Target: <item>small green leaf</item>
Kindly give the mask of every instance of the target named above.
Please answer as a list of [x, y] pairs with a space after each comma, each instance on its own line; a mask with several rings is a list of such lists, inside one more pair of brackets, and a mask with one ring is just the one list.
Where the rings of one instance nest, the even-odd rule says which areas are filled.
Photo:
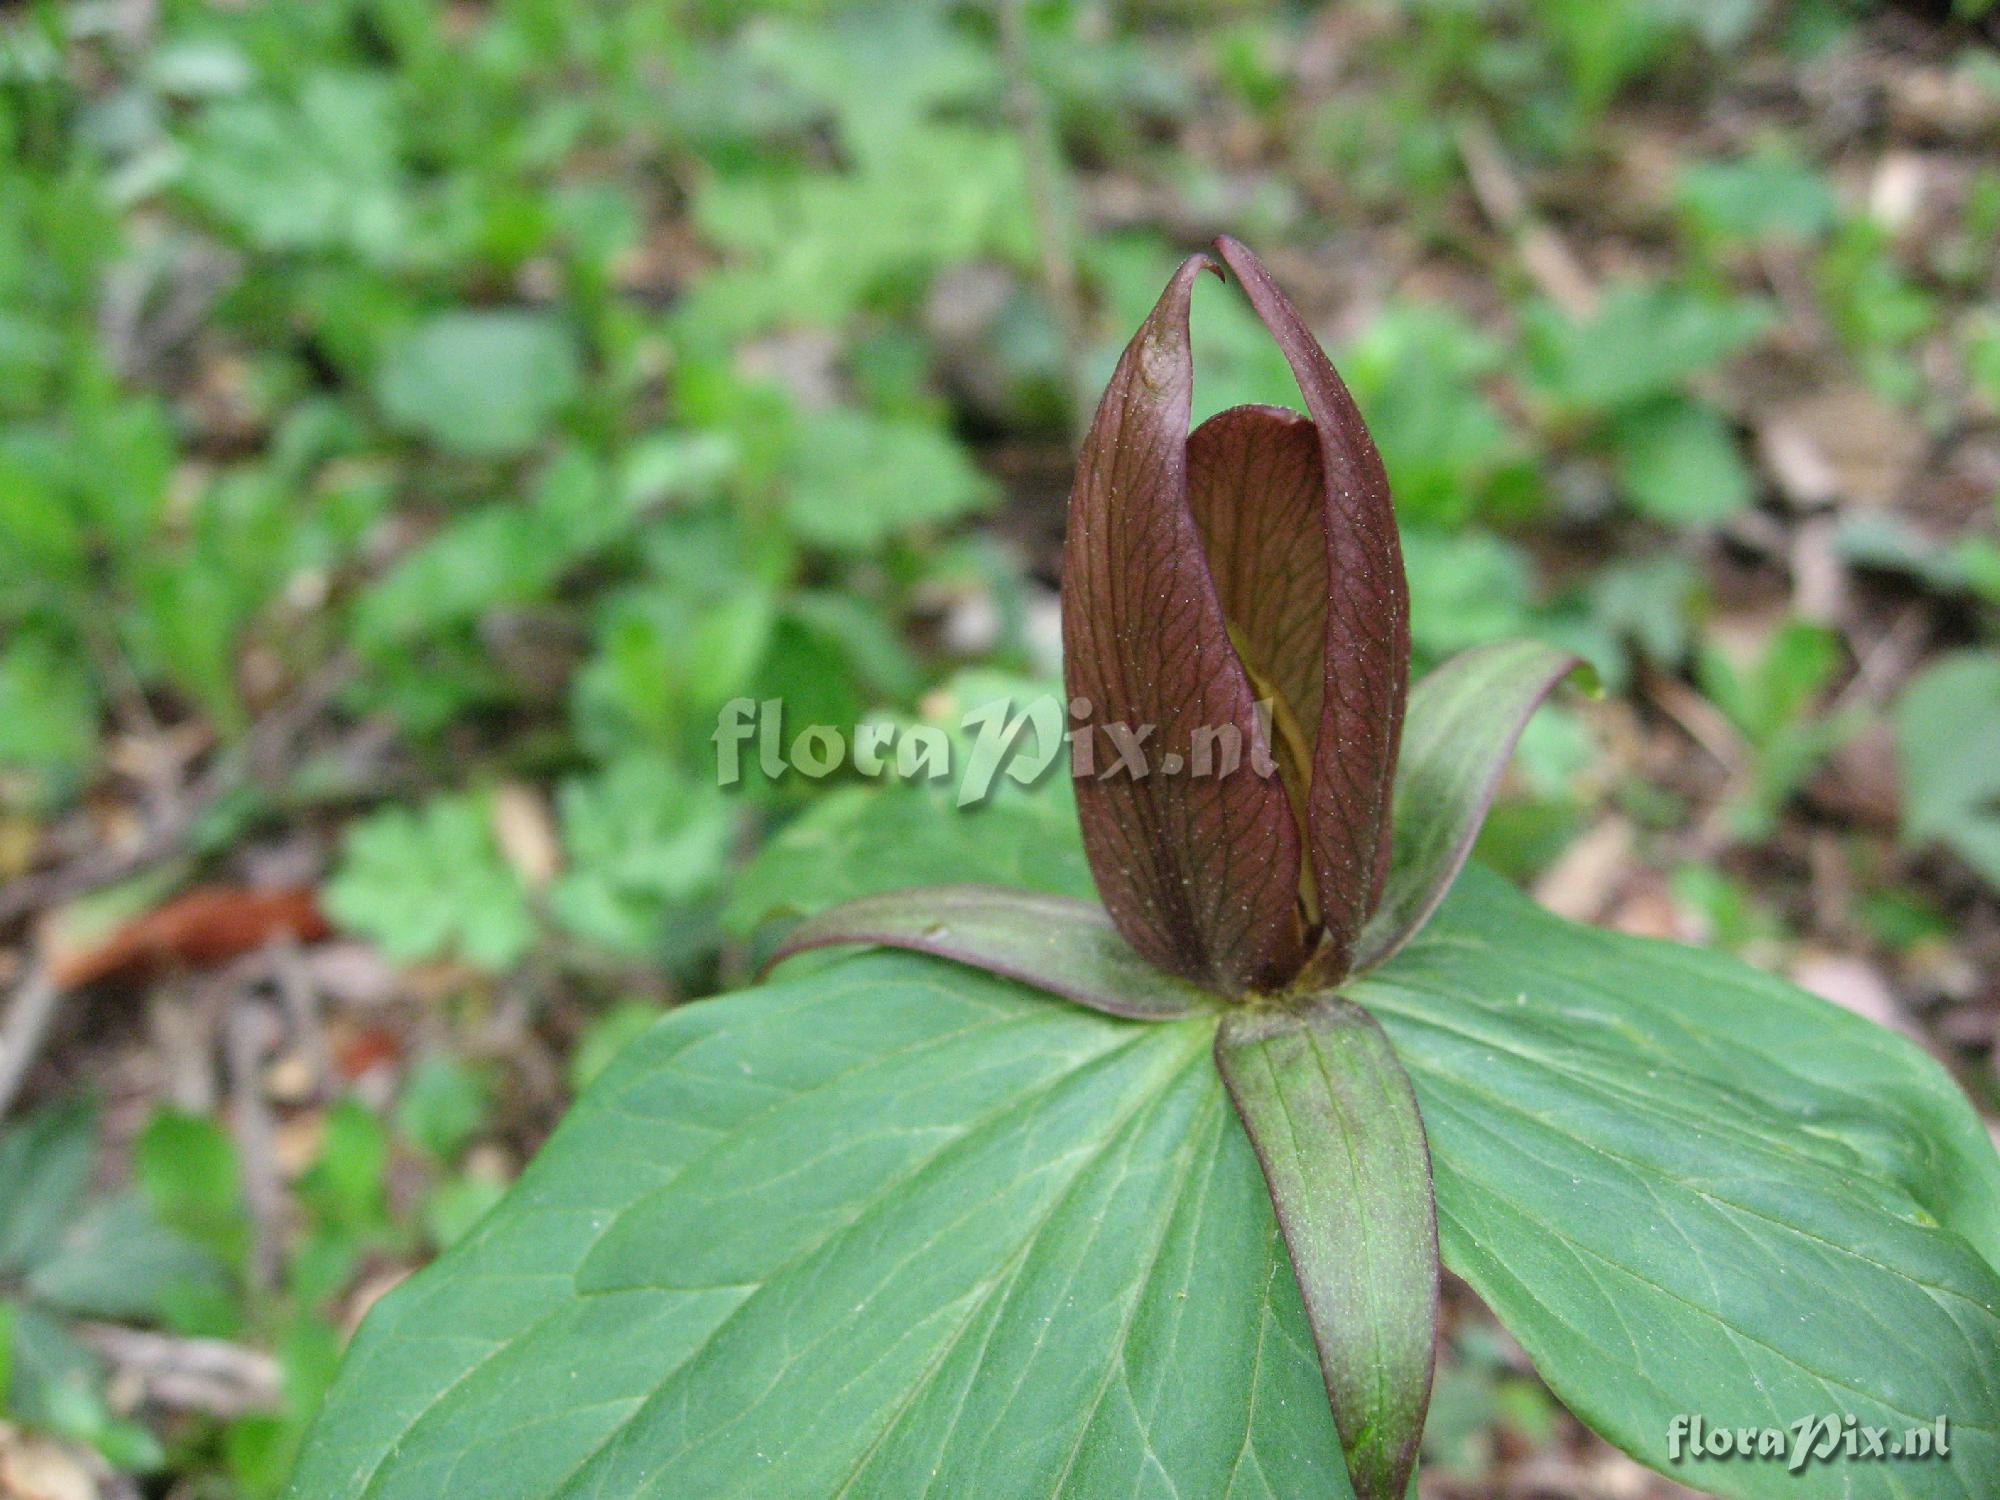
[[1740, 666], [1716, 648], [1705, 651], [1696, 664], [1702, 689], [1758, 749], [1764, 749], [1786, 735], [1807, 717], [1840, 665], [1843, 651], [1840, 637], [1832, 629], [1809, 620], [1788, 620], [1771, 633], [1755, 661]]
[[1442, 900], [1469, 855], [1508, 762], [1532, 713], [1563, 678], [1583, 665], [1574, 653], [1519, 639], [1467, 650], [1434, 670], [1416, 686], [1409, 701], [1394, 793], [1392, 857], [1382, 900], [1357, 943], [1354, 960], [1357, 971], [1383, 962], [1413, 936]]
[[1219, 1028], [1216, 1062], [1263, 1169], [1301, 1290], [1354, 1489], [1360, 1500], [1401, 1500], [1412, 1474], [1429, 1399], [1438, 1324], [1438, 1248], [1429, 1156], [1411, 1085], [1381, 1029], [1365, 1011], [1339, 997], [1323, 997], [1299, 1011], [1232, 1009]]
[[189, 1305], [228, 1305], [235, 1292], [226, 1262], [181, 1231], [168, 1226], [140, 1193], [125, 1193], [93, 1206], [66, 1231], [59, 1250], [34, 1268], [24, 1283], [37, 1304], [74, 1315], [131, 1322], [174, 1322]]
[[54, 793], [67, 789], [86, 773], [96, 754], [98, 706], [90, 674], [76, 670], [75, 658], [39, 634], [18, 632], [0, 653], [0, 768], [21, 768], [37, 774]]
[[441, 1184], [424, 1204], [422, 1215], [426, 1234], [435, 1248], [444, 1249], [462, 1238], [505, 1194], [508, 1184], [505, 1180], [487, 1175], [465, 1174]]
[[485, 1128], [491, 1109], [491, 1082], [482, 1072], [447, 1054], [432, 1054], [421, 1059], [413, 1068], [396, 1105], [394, 1120], [399, 1133], [436, 1162], [450, 1164]]
[[1717, 524], [1747, 506], [1754, 497], [1754, 480], [1727, 425], [1713, 408], [1689, 400], [1670, 399], [1646, 406], [1617, 421], [1612, 428], [1620, 487], [1643, 514], [1673, 526], [1694, 527]]
[[339, 866], [321, 893], [328, 915], [338, 924], [377, 943], [391, 960], [405, 963], [455, 955], [494, 971], [510, 967], [533, 946], [535, 927], [519, 877], [503, 860], [493, 833], [485, 800], [476, 796], [438, 797], [417, 812], [398, 807], [384, 809], [348, 827]]
[[1676, 188], [1679, 209], [1691, 228], [1716, 242], [1790, 240], [1797, 242], [1814, 241], [1832, 229], [1838, 215], [1838, 201], [1828, 177], [1785, 145], [1768, 144], [1738, 160], [1693, 161], [1681, 170]]
[[97, 1150], [97, 1110], [84, 1102], [70, 1102], [42, 1110], [0, 1132], [0, 1277], [11, 1277], [32, 1270], [57, 1248], [63, 1233], [77, 1211], [86, 1191]]
[[786, 511], [793, 527], [804, 540], [838, 550], [864, 551], [920, 525], [945, 522], [988, 504], [994, 496], [994, 487], [946, 432], [921, 422], [886, 420], [846, 408], [834, 408], [805, 418], [791, 467], [792, 488]]
[[1944, 656], [1927, 668], [1905, 691], [1895, 715], [1904, 806], [1903, 837], [1913, 845], [1936, 840], [1954, 851], [1996, 888], [2000, 888], [2000, 755], [2000, 652], [1966, 651]]
[[115, 1467], [140, 1473], [158, 1467], [164, 1458], [158, 1441], [144, 1425], [114, 1415], [106, 1398], [104, 1362], [60, 1321], [36, 1307], [16, 1303], [12, 1309], [11, 1372], [8, 1410], [21, 1422], [92, 1446]]
[[623, 1001], [604, 1014], [593, 1019], [580, 1035], [568, 1058], [567, 1077], [572, 1092], [582, 1094], [609, 1065], [624, 1048], [646, 1032], [660, 1019], [663, 1010], [657, 1003], [633, 999]]
[[696, 781], [666, 756], [626, 755], [594, 778], [566, 781], [558, 796], [567, 867], [549, 890], [550, 913], [567, 929], [610, 950], [642, 957], [658, 955], [671, 920], [693, 900], [710, 894], [722, 877], [739, 819], [735, 808], [720, 789]]
[[320, 1227], [364, 1236], [377, 1230], [386, 1220], [386, 1173], [390, 1151], [387, 1133], [378, 1117], [357, 1099], [347, 1098], [327, 1113], [325, 1136], [319, 1157], [299, 1181], [299, 1194]]
[[411, 213], [400, 179], [396, 89], [386, 74], [324, 69], [307, 76], [295, 106], [261, 98], [226, 99], [207, 109], [189, 140], [184, 185], [194, 200], [254, 249], [266, 251], [349, 248], [378, 263], [393, 263], [406, 255], [412, 232]]
[[242, 1198], [240, 1164], [233, 1139], [216, 1120], [200, 1115], [162, 1108], [151, 1117], [134, 1146], [134, 1175], [159, 1219], [231, 1263], [238, 1262], [249, 1246], [250, 1224]]
[[1608, 288], [1599, 308], [1589, 318], [1574, 319], [1549, 306], [1534, 309], [1527, 326], [1527, 352], [1534, 381], [1555, 404], [1570, 411], [1606, 414], [1628, 410], [1659, 397], [1680, 393], [1689, 377], [1738, 351], [1768, 328], [1772, 315], [1768, 304], [1745, 298], [1713, 299], [1668, 282], [1628, 281]]
[[1534, 624], [1534, 571], [1528, 556], [1517, 544], [1484, 529], [1433, 530], [1411, 527], [1402, 536], [1405, 565], [1412, 583], [1412, 637], [1417, 653], [1433, 661], [1531, 629]]
[[1217, 1001], [1201, 988], [1160, 971], [1135, 953], [1116, 932], [1103, 908], [1092, 901], [979, 885], [955, 885], [902, 890], [856, 899], [816, 915], [791, 930], [771, 958], [772, 964], [804, 950], [844, 944], [866, 943], [925, 952], [1020, 981], [1107, 1014], [1146, 1021], [1179, 1018], [1214, 1010]]
[[574, 395], [581, 380], [580, 359], [572, 337], [560, 323], [540, 313], [502, 311], [440, 313], [415, 329], [386, 354], [376, 382], [376, 395], [390, 420], [468, 457], [502, 457], [522, 452], [544, 436], [553, 417]]

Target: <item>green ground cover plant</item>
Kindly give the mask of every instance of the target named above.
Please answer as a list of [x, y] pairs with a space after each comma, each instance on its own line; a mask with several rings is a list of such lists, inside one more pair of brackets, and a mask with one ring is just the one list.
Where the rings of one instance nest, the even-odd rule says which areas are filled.
[[[1568, 927], [1463, 862], [1526, 719], [1579, 659], [1526, 641], [1476, 648], [1408, 688], [1408, 602], [1385, 472], [1346, 387], [1258, 259], [1227, 237], [1218, 248], [1295, 374], [1310, 416], [1262, 405], [1226, 408], [1191, 433], [1190, 295], [1209, 258], [1185, 261], [1115, 369], [1082, 450], [1064, 558], [1065, 695], [1099, 714], [1106, 750], [1147, 730], [1147, 754], [1075, 777], [1080, 833], [1101, 902], [986, 885], [933, 887], [861, 897], [808, 918], [772, 957], [863, 943], [906, 953], [845, 960], [685, 1011], [636, 1042], [475, 1233], [370, 1315], [308, 1443], [293, 1495], [1341, 1494], [1395, 1500], [1412, 1486], [1433, 1378], [1441, 1255], [1485, 1297], [1572, 1409], [1641, 1460], [1669, 1469], [1688, 1412], [1724, 1428], [1790, 1427], [1793, 1411], [1841, 1410], [1881, 1433], [1949, 1412], [1953, 1460], [1917, 1471], [1746, 1464], [1701, 1475], [1719, 1495], [1976, 1493], [2000, 1457], [2000, 1155], [1943, 1072], [1900, 1038], [1720, 957]], [[1218, 723], [1238, 733], [1262, 771], [1177, 776]]]
[[[1436, 1171], [1436, 1356], [1415, 1481], [1426, 1500], [1778, 1486], [1777, 1466], [1672, 1458], [1675, 1403], [1735, 1380], [1787, 1414], [1935, 1388], [1841, 1390], [1843, 1341], [1908, 1353], [1853, 1307], [1949, 1338], [1895, 1276], [1954, 1237], [1978, 1248], [1979, 1123], [2000, 1119], [2000, 781], [1991, 747], [2000, 722], [2000, 12], [1927, 0], [1173, 0], [712, 0], [75, 4], [0, 7], [0, 1492], [270, 1500], [285, 1493], [342, 1351], [380, 1297], [457, 1245], [451, 1278], [525, 1241], [606, 1320], [601, 1396], [543, 1402], [575, 1440], [654, 1397], [715, 1425], [695, 1466], [736, 1452], [723, 1401], [762, 1372], [738, 1344], [696, 1349], [731, 1297], [804, 1310], [914, 1176], [941, 1224], [1017, 1129], [1052, 1144], [992, 1227], [994, 1261], [930, 1260], [903, 1307], [963, 1295], [833, 1411], [897, 1426], [874, 1453], [773, 1449], [895, 1494], [933, 1463], [985, 1494], [1017, 1439], [1085, 1495], [1146, 1483], [1339, 1492], [1343, 1429], [1386, 1484], [1414, 1419], [1383, 1385], [1380, 1424], [1337, 1415], [1319, 1355], [1333, 1292], [1299, 1293], [1264, 1168], [1211, 1059], [1221, 1023], [1289, 1078], [1300, 1033], [1259, 1034], [1232, 982], [1165, 972], [1121, 933], [1070, 775], [917, 778], [765, 765], [754, 736], [727, 780], [716, 734], [732, 704], [782, 701], [785, 724], [941, 737], [956, 768], [983, 755], [972, 714], [1064, 703], [1065, 501], [1097, 402], [1177, 266], [1227, 232], [1257, 247], [1379, 443], [1408, 593], [1407, 698], [1389, 788], [1387, 872], [1319, 871], [1300, 820], [1297, 954], [1259, 938], [1250, 993], [1341, 994], [1381, 1028], [1327, 1023], [1381, 1079], [1406, 1074]], [[1190, 432], [1239, 407], [1302, 408], [1300, 384], [1239, 280], [1192, 288]], [[768, 1242], [702, 1244], [657, 1223], [582, 1270], [581, 1223], [626, 1212], [709, 1149], [666, 1125], [694, 1109], [742, 1137], [743, 1203], [697, 1173], [704, 1222], [771, 1215]], [[781, 949], [826, 930], [925, 940], [902, 891], [970, 884], [1030, 894], [1027, 907], [937, 897], [998, 978], [932, 954]], [[1534, 683], [1584, 659], [1520, 730], [1458, 707], [1453, 682]], [[527, 1317], [481, 1304], [498, 1357], [465, 1385], [470, 1408], [537, 1361]], [[416, 1410], [425, 1377], [384, 1319], [426, 1328], [411, 1291], [363, 1333]], [[1789, 1281], [1854, 1275], [1844, 1315], [1751, 1298], [1774, 1261]], [[1580, 1198], [1671, 1230], [1544, 1243]], [[839, 1119], [813, 1201], [783, 1168], [805, 1118]], [[1107, 1017], [1081, 1000], [1220, 992], [1196, 1017]], [[972, 1381], [954, 1435], [936, 1438], [953, 1379], [1006, 1358], [1026, 1395]], [[1913, 1493], [1971, 1471], [1962, 1463], [1868, 1468]], [[1977, 1267], [1949, 1260], [1931, 1291], [1965, 1317]], [[820, 1400], [805, 1363], [758, 1422]], [[1094, 1305], [1050, 1343], [1032, 1308]], [[1284, 859], [1243, 861], [1274, 913]], [[1175, 1371], [1206, 1357], [1222, 1385], [1181, 1391]], [[411, 1449], [443, 1463], [444, 1405]], [[1093, 1223], [1098, 1258], [1049, 1256]], [[1069, 999], [1042, 960], [1060, 929]]]

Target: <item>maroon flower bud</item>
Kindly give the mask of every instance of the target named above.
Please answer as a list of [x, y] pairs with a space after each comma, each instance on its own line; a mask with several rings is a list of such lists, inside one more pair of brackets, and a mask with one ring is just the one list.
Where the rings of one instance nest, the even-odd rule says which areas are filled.
[[1217, 246], [1291, 366], [1308, 413], [1251, 405], [1220, 412], [1189, 434], [1193, 373], [1187, 326], [1192, 285], [1201, 270], [1222, 271], [1205, 255], [1186, 260], [1119, 361], [1082, 447], [1062, 567], [1066, 691], [1090, 704], [1095, 769], [1075, 783], [1084, 843], [1099, 893], [1120, 934], [1155, 965], [1222, 992], [1281, 989], [1310, 967], [1313, 983], [1333, 983], [1347, 972], [1356, 936], [1380, 900], [1388, 863], [1391, 795], [1409, 674], [1408, 593], [1386, 477], [1362, 418], [1327, 357], [1254, 253], [1227, 236]]

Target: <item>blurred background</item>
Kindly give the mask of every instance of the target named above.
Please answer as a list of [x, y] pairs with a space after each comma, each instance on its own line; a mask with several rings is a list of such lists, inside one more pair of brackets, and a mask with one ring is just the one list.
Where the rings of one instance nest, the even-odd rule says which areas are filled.
[[[1503, 634], [1571, 642], [1599, 667], [1605, 695], [1561, 700], [1532, 725], [1481, 854], [1567, 916], [1725, 948], [1917, 1039], [1992, 1116], [2000, 1097], [2000, 23], [1991, 0], [1369, 0], [1324, 6], [1221, 0], [989, 0], [985, 3], [109, 0], [0, 5], [0, 1495], [271, 1497], [350, 1328], [373, 1299], [468, 1228], [615, 1049], [665, 1008], [748, 981], [774, 921], [866, 889], [965, 877], [1087, 892], [1061, 775], [962, 814], [945, 787], [782, 775], [719, 790], [710, 735], [729, 698], [783, 698], [789, 724], [958, 723], [965, 708], [1056, 681], [1056, 561], [1076, 437], [1114, 358], [1180, 256], [1226, 230], [1256, 245], [1334, 351], [1385, 453], [1405, 534], [1419, 665]], [[1469, 1293], [1454, 1285], [1422, 1486], [1432, 1500], [1681, 1494], [1581, 1432]], [[1196, 293], [1197, 413], [1297, 392], [1233, 286]]]

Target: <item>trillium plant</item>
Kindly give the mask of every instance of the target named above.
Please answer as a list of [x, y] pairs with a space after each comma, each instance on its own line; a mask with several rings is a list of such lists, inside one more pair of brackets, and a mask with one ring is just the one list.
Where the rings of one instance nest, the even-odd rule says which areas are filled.
[[1255, 1497], [1390, 1500], [1412, 1492], [1432, 1384], [1441, 1260], [1485, 1298], [1565, 1403], [1617, 1446], [1695, 1488], [1729, 1496], [1993, 1496], [2000, 1474], [2000, 1158], [1962, 1094], [1920, 1050], [1876, 1026], [1719, 955], [1567, 925], [1466, 860], [1521, 729], [1577, 659], [1532, 641], [1474, 649], [1409, 687], [1408, 597], [1388, 486], [1368, 431], [1324, 352], [1253, 253], [1226, 238], [1217, 250], [1292, 368], [1306, 410], [1237, 406], [1191, 431], [1190, 294], [1209, 257], [1187, 260], [1121, 357], [1080, 455], [1064, 559], [1065, 685], [1107, 747], [1073, 783], [1083, 847], [1100, 900], [971, 884], [878, 893], [806, 917], [778, 946], [774, 981], [674, 1012], [620, 1057], [480, 1228], [368, 1316], [304, 1455], [291, 1493], [312, 1500], [531, 1497]]

